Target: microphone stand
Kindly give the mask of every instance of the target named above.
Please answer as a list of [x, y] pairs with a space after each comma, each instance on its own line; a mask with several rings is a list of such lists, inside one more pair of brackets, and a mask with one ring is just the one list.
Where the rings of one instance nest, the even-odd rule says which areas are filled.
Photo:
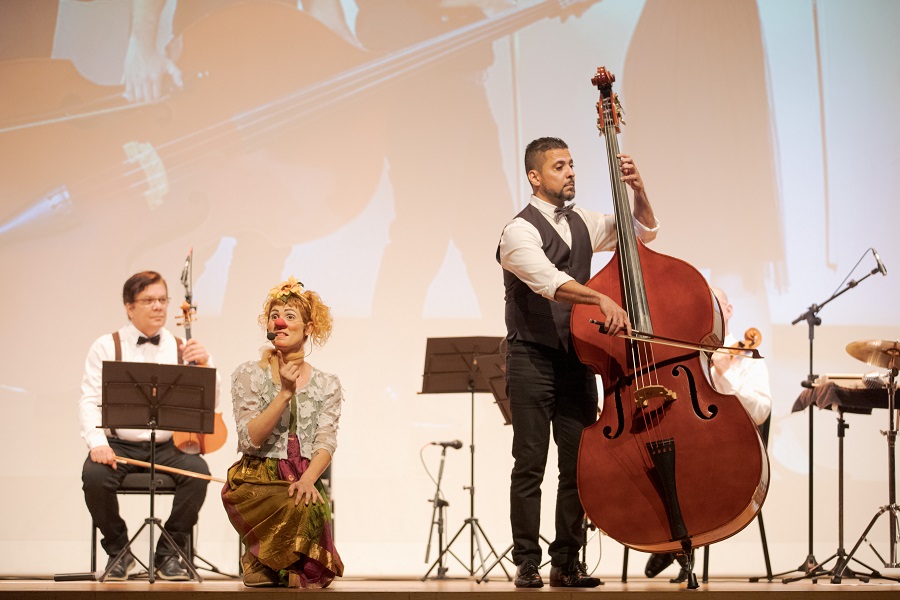
[[[814, 480], [814, 429], [813, 410], [814, 406], [811, 402], [807, 410], [808, 414], [808, 554], [804, 562], [796, 569], [773, 575], [773, 577], [779, 577], [794, 572], [804, 573], [801, 577], [784, 578], [783, 583], [806, 579], [816, 579], [822, 576], [834, 574], [821, 567], [833, 558], [837, 558], [840, 565], [846, 555], [842, 546], [843, 531], [839, 532], [840, 546], [837, 552], [821, 563], [816, 560], [813, 551], [813, 529], [814, 525], [813, 510]], [[822, 322], [817, 313], [833, 300], [840, 296], [874, 274], [881, 273], [880, 269], [876, 267], [858, 281], [851, 280], [841, 289], [833, 294], [821, 304], [813, 304], [803, 313], [791, 322], [791, 326], [805, 320], [808, 324], [809, 338], [809, 370], [806, 380], [800, 383], [803, 388], [812, 388], [818, 376], [814, 372], [813, 364], [815, 327]], [[843, 529], [841, 513], [839, 517], [841, 531]], [[839, 434], [843, 433], [839, 425]], [[839, 510], [842, 514], [842, 505]]]
[[449, 504], [442, 496], [441, 489], [441, 485], [447, 448], [447, 445], [442, 445], [441, 458], [440, 463], [434, 496], [431, 501], [433, 505], [433, 510], [431, 524], [426, 550], [425, 563], [430, 561], [430, 553], [434, 530], [437, 526], [438, 538], [438, 554], [437, 573], [436, 578], [441, 579], [445, 578], [448, 568], [443, 560], [445, 553], [445, 549], [443, 544], [444, 538], [444, 529], [446, 509]]

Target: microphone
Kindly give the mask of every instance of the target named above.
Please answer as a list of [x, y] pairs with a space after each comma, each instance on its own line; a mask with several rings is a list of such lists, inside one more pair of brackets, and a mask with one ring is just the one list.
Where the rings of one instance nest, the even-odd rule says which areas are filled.
[[462, 448], [463, 443], [459, 440], [452, 440], [454, 441], [442, 442], [432, 442], [429, 444], [439, 446], [446, 448], [448, 447], [458, 449]]
[[876, 260], [877, 264], [877, 268], [883, 276], [887, 276], [887, 271], [877, 252], [872, 248], [872, 252]]
[[268, 332], [267, 331], [266, 336], [269, 341], [272, 341], [277, 337], [275, 332]]

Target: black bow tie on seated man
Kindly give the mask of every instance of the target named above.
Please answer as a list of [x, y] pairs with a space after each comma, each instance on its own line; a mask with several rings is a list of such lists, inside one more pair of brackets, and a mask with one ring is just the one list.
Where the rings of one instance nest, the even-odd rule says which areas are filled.
[[138, 345], [142, 345], [149, 342], [154, 345], [158, 345], [160, 341], [160, 335], [158, 334], [151, 337], [139, 336], [137, 343]]
[[557, 224], [564, 216], [568, 220], [570, 214], [575, 207], [574, 203], [565, 206], [559, 207], [554, 208], [554, 219]]

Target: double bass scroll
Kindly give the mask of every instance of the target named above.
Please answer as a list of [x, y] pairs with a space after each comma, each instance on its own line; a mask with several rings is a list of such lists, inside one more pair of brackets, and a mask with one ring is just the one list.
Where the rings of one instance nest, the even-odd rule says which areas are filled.
[[[768, 458], [756, 427], [736, 397], [717, 393], [706, 379], [701, 350], [605, 335], [591, 321], [604, 323], [605, 317], [596, 306], [574, 305], [571, 316], [572, 341], [579, 358], [603, 378], [603, 409], [597, 422], [584, 430], [578, 454], [578, 491], [587, 515], [602, 531], [628, 547], [647, 552], [681, 552], [690, 557], [694, 548], [716, 542], [735, 534], [753, 519], [765, 500], [769, 478]], [[617, 247], [609, 263], [588, 281], [587, 286], [611, 298], [627, 311], [635, 332], [697, 344], [720, 343], [724, 326], [705, 278], [688, 262], [652, 251], [635, 237], [630, 205], [617, 160], [620, 106], [612, 90], [614, 76], [601, 67], [591, 82], [600, 90], [598, 126], [605, 140], [617, 228]], [[696, 587], [695, 577], [688, 587]]]

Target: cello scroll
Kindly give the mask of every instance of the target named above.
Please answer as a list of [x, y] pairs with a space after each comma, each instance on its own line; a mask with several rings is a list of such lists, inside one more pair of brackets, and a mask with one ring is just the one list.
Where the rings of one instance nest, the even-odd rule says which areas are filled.
[[[227, 431], [221, 413], [214, 412], [214, 430], [212, 434], [177, 431], [173, 432], [173, 442], [179, 450], [187, 454], [206, 454], [222, 448], [227, 436]], [[185, 328], [185, 342], [191, 339], [191, 324], [196, 318], [196, 307], [193, 303], [192, 284], [192, 248], [191, 248], [185, 262], [181, 277], [181, 281], [185, 290], [185, 298], [180, 307], [181, 314], [178, 318], [178, 324]], [[191, 365], [197, 365], [192, 360]]]

